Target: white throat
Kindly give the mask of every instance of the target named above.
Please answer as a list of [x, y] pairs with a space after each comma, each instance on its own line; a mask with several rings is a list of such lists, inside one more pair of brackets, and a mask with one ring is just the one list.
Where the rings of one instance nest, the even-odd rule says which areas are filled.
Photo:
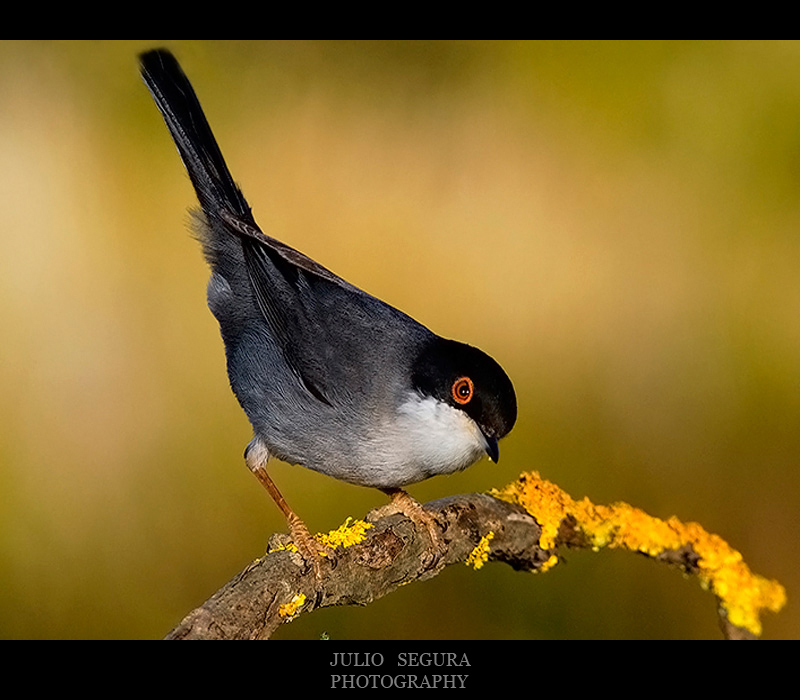
[[372, 445], [377, 463], [390, 466], [394, 481], [400, 480], [407, 484], [414, 483], [434, 475], [451, 473], [464, 469], [477, 461], [485, 453], [486, 442], [476, 423], [465, 413], [431, 397], [423, 397], [414, 392], [409, 394], [392, 418], [392, 427], [381, 434], [380, 445]]

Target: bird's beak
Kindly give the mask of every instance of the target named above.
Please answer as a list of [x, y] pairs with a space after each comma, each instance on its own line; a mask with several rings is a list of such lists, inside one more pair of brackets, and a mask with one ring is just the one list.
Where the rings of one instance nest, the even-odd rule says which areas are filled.
[[485, 444], [485, 450], [491, 461], [498, 464], [499, 458], [499, 450], [498, 441], [496, 437], [488, 435], [484, 433]]

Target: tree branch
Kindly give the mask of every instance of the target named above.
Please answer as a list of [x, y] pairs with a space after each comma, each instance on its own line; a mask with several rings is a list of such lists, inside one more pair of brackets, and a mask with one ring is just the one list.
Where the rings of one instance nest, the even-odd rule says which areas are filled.
[[[447, 549], [431, 567], [428, 549], [430, 542], [424, 527], [419, 530], [403, 515], [392, 515], [372, 523], [347, 521], [340, 529], [318, 538], [330, 547], [332, 554], [319, 582], [285, 535], [272, 536], [268, 553], [248, 566], [171, 631], [166, 639], [267, 639], [282, 623], [319, 608], [343, 605], [366, 605], [409, 582], [431, 578], [453, 563], [467, 563], [479, 568], [487, 560], [503, 562], [521, 571], [545, 571], [558, 563], [558, 550], [564, 548], [622, 547], [637, 551], [696, 576], [718, 596], [721, 628], [726, 639], [753, 639], [761, 633], [757, 614], [764, 608], [778, 611], [785, 600], [785, 592], [777, 583], [749, 574], [749, 580], [741, 573], [741, 556], [716, 537], [713, 551], [706, 546], [706, 538], [714, 538], [695, 524], [684, 525], [676, 520], [661, 521], [623, 504], [595, 506], [586, 500], [577, 503], [558, 488], [534, 474], [523, 474], [518, 481], [494, 493], [453, 496], [425, 504], [440, 523]], [[733, 582], [745, 587], [734, 600], [744, 599], [749, 606], [745, 615], [722, 586], [731, 586], [730, 568], [733, 564], [739, 578]], [[672, 532], [680, 525], [691, 533], [665, 539], [659, 525], [668, 525]], [[727, 557], [711, 576], [708, 569], [715, 556]]]

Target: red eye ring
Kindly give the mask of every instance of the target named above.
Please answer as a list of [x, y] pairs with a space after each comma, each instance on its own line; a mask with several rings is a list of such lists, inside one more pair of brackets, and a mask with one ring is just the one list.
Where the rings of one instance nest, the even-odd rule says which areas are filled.
[[454, 400], [459, 404], [464, 405], [470, 402], [474, 393], [474, 386], [472, 380], [466, 375], [455, 380], [452, 386], [451, 392]]

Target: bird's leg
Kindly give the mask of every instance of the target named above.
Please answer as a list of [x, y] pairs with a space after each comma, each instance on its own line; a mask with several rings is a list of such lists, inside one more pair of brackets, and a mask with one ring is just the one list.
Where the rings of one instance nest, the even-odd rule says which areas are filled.
[[314, 539], [304, 522], [290, 507], [267, 472], [266, 465], [269, 454], [267, 449], [260, 440], [254, 439], [248, 446], [245, 452], [245, 460], [248, 467], [268, 492], [286, 518], [292, 540], [303, 558], [312, 566], [316, 579], [321, 580], [320, 557], [325, 548]]
[[446, 545], [441, 534], [441, 527], [433, 514], [425, 508], [407, 492], [400, 488], [381, 488], [380, 490], [390, 498], [390, 503], [374, 510], [369, 514], [368, 519], [374, 520], [398, 513], [405, 515], [417, 526], [423, 526], [426, 530], [431, 541], [431, 549], [428, 553], [428, 561], [425, 562], [426, 568], [433, 568], [446, 550]]

